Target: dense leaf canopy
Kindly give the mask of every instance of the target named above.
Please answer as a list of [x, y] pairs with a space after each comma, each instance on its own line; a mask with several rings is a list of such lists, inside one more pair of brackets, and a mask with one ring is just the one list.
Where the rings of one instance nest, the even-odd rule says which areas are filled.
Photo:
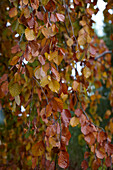
[[[113, 119], [112, 115], [113, 109], [113, 69], [111, 66], [111, 53], [103, 41], [96, 36], [92, 27], [93, 24], [92, 15], [98, 13], [97, 0], [20, 0], [5, 0], [0, 2], [0, 61], [0, 127], [0, 169], [36, 169], [41, 170], [45, 169], [52, 170], [62, 168], [64, 169], [68, 168], [72, 170], [70, 152], [68, 146], [73, 134], [70, 129], [75, 127], [82, 130], [78, 137], [79, 144], [86, 143], [86, 148], [84, 154], [84, 159], [81, 163], [81, 168], [85, 170], [88, 168], [95, 170], [101, 167], [112, 167], [113, 161], [113, 146], [112, 142], [113, 128]], [[113, 6], [113, 0], [106, 0], [107, 4], [104, 13], [104, 19], [106, 23], [113, 23], [113, 14], [108, 13]], [[98, 106], [101, 100], [106, 97], [102, 92], [103, 87], [107, 88], [107, 100], [109, 103], [109, 108], [102, 106], [103, 112], [102, 117], [98, 112]], [[113, 40], [113, 35], [110, 35], [111, 41]], [[101, 122], [105, 122], [103, 127]], [[73, 145], [78, 142], [74, 141]]]

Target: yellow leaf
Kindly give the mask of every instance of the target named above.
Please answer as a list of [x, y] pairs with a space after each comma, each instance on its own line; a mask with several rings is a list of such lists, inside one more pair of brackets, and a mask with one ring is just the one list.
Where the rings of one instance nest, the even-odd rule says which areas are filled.
[[72, 38], [69, 38], [66, 43], [67, 43], [67, 44], [70, 48], [73, 44], [74, 43]]
[[42, 78], [40, 83], [42, 87], [45, 87], [49, 82], [49, 81], [47, 76], [46, 76]]
[[31, 146], [29, 142], [26, 146], [26, 151], [28, 151], [29, 150]]
[[73, 127], [77, 126], [79, 123], [79, 118], [75, 117], [72, 117], [70, 121], [70, 125]]
[[63, 102], [65, 102], [67, 100], [68, 96], [66, 93], [65, 95], [62, 91], [61, 96], [62, 100], [63, 98]]
[[30, 41], [34, 40], [35, 38], [35, 34], [33, 30], [34, 29], [26, 28], [25, 31], [25, 35], [27, 40]]
[[9, 87], [9, 90], [11, 94], [13, 97], [18, 96], [21, 92], [21, 88], [19, 84], [17, 83], [13, 84]]
[[53, 51], [55, 52], [49, 53], [51, 54], [45, 53], [45, 57], [50, 61], [54, 59], [54, 58], [58, 56], [58, 51]]
[[20, 96], [18, 95], [19, 96], [15, 96], [15, 101], [17, 105], [20, 105]]
[[63, 56], [61, 55], [62, 56], [58, 55], [56, 56], [55, 56], [53, 60], [55, 64], [56, 63], [57, 65], [61, 65], [60, 64], [63, 59]]
[[87, 41], [86, 36], [84, 35], [80, 35], [78, 38], [78, 44], [81, 45], [85, 45]]
[[83, 69], [83, 73], [85, 77], [85, 78], [89, 78], [91, 76], [91, 72], [89, 68], [87, 66]]
[[58, 81], [54, 80], [52, 80], [49, 82], [49, 86], [50, 90], [57, 93], [58, 92], [60, 88], [60, 83], [59, 85]]

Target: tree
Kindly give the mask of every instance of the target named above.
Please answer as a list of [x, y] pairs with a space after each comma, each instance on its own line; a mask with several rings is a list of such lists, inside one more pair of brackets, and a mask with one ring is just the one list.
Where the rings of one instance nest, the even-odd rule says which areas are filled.
[[[5, 0], [0, 3], [1, 13], [0, 24], [1, 38], [0, 36], [1, 46], [1, 52], [0, 83], [0, 97], [1, 101], [0, 106], [0, 113], [4, 120], [0, 125], [1, 133], [1, 151], [0, 163], [1, 169], [30, 169], [51, 169], [68, 168], [72, 169], [69, 159], [68, 147], [71, 134], [68, 127], [80, 129], [81, 133], [78, 138], [80, 143], [85, 142], [87, 147], [84, 155], [84, 159], [81, 164], [81, 169], [91, 168], [95, 170], [101, 167], [112, 167], [113, 147], [112, 141], [113, 127], [113, 119], [111, 116], [113, 105], [113, 88], [112, 84], [113, 71], [111, 65], [111, 53], [105, 45], [103, 40], [99, 40], [92, 29], [92, 14], [96, 14], [99, 10], [94, 8], [98, 0], [90, 1], [92, 0], [76, 0], [72, 1], [66, 0], [61, 1], [57, 0]], [[100, 90], [103, 84], [109, 89], [109, 100], [111, 108], [104, 111], [105, 118], [109, 120], [104, 130], [101, 121], [103, 120], [97, 113], [97, 107], [103, 97]], [[104, 12], [107, 22], [113, 18], [107, 13], [112, 5], [112, 1], [108, 0], [106, 8]], [[79, 63], [82, 68], [80, 74], [78, 67]], [[93, 94], [92, 88], [95, 89]]]

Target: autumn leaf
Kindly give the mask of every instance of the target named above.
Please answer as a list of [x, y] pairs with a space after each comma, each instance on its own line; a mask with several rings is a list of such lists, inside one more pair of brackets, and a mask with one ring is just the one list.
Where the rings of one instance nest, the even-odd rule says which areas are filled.
[[61, 113], [61, 118], [66, 127], [70, 126], [69, 125], [70, 120], [71, 118], [71, 114], [69, 110], [68, 109], [64, 109]]
[[76, 91], [79, 85], [80, 84], [76, 81], [73, 81], [72, 87], [74, 91], [75, 90]]
[[43, 155], [45, 150], [45, 146], [43, 142], [44, 141], [39, 141], [41, 142], [38, 142], [32, 146], [32, 152], [33, 156], [42, 156]]
[[48, 84], [51, 91], [58, 93], [59, 89], [60, 89], [60, 85], [57, 80], [51, 79], [53, 80], [49, 81], [49, 84]]
[[83, 160], [81, 164], [81, 166], [83, 170], [87, 170], [88, 166], [88, 162], [85, 160]]
[[94, 133], [90, 133], [84, 137], [85, 140], [88, 144], [93, 145], [95, 142], [95, 138], [93, 134]]
[[48, 38], [49, 38], [55, 35], [56, 33], [57, 32], [53, 32], [51, 27], [47, 28], [42, 28], [42, 32], [45, 37]]
[[45, 53], [45, 57], [50, 61], [57, 57], [58, 55], [58, 51], [54, 51], [54, 52], [49, 53], [51, 54]]
[[85, 78], [89, 78], [91, 75], [91, 71], [87, 66], [83, 69], [83, 73], [85, 77]]
[[75, 117], [72, 117], [70, 121], [70, 125], [73, 127], [77, 126], [79, 123], [79, 118]]
[[60, 151], [60, 153], [58, 155], [58, 165], [62, 168], [66, 169], [69, 165], [69, 154], [65, 151]]
[[59, 21], [64, 22], [65, 18], [66, 17], [62, 14], [56, 13], [56, 15]]
[[21, 92], [21, 86], [17, 83], [12, 84], [10, 87], [9, 85], [9, 90], [12, 96], [14, 97], [18, 96]]
[[72, 38], [69, 38], [66, 42], [69, 47], [71, 47], [73, 44], [74, 43]]
[[13, 8], [11, 8], [9, 12], [9, 16], [12, 18], [16, 16], [17, 14], [17, 8], [15, 7]]
[[14, 56], [11, 61], [10, 64], [10, 65], [14, 65], [17, 64], [18, 60], [19, 60], [19, 56]]
[[19, 96], [15, 96], [15, 101], [17, 105], [20, 105], [20, 96], [18, 95]]
[[36, 37], [33, 29], [27, 28], [25, 30], [25, 36], [28, 41], [31, 41], [35, 39]]

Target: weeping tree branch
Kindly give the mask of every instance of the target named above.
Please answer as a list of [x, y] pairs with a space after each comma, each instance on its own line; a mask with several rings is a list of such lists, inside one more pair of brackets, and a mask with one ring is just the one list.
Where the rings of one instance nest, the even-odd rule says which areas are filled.
[[103, 57], [107, 54], [111, 54], [113, 52], [111, 51], [106, 51], [104, 52], [98, 56], [96, 58], [95, 56], [95, 61], [102, 57]]
[[41, 89], [46, 99], [48, 105], [49, 102], [47, 97], [42, 87], [36, 78], [33, 76], [33, 79], [37, 82]]

